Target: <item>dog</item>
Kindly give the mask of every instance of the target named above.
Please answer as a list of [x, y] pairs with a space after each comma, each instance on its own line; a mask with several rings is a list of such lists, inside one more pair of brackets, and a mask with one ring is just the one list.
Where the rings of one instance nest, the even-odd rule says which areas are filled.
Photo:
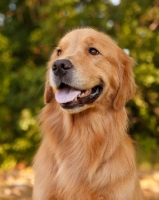
[[60, 41], [57, 47], [53, 52], [48, 64], [44, 97], [45, 105], [40, 114], [39, 119], [42, 135], [42, 141], [34, 160], [35, 181], [33, 195], [33, 200], [143, 200], [142, 194], [137, 176], [136, 166], [135, 149], [132, 139], [127, 135], [128, 124], [128, 120], [125, 109], [126, 102], [132, 98], [136, 90], [136, 86], [132, 69], [134, 64], [134, 60], [121, 49], [115, 43], [108, 35], [91, 28], [80, 28], [68, 32]]

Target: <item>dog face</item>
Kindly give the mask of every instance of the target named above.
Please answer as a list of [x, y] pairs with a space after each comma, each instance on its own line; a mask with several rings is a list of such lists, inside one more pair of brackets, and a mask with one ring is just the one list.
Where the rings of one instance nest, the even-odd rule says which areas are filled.
[[72, 113], [76, 113], [91, 107], [96, 107], [102, 104], [108, 108], [112, 108], [116, 110], [122, 109], [127, 101], [132, 97], [135, 91], [135, 84], [132, 70], [133, 60], [128, 56], [106, 35], [90, 28], [86, 28], [82, 29], [77, 29], [70, 32], [63, 37], [54, 51], [48, 64], [48, 69], [45, 93], [45, 103], [51, 103], [51, 100], [55, 97], [56, 101], [60, 104], [62, 108]]

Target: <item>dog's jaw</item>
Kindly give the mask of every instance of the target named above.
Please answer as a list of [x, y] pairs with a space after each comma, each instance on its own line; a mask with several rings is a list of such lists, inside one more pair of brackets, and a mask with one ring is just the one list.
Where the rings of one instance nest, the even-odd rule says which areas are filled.
[[94, 86], [94, 87], [87, 89], [79, 89], [81, 88], [80, 84], [77, 89], [75, 85], [70, 81], [69, 80], [68, 85], [66, 80], [59, 82], [61, 81], [56, 82], [53, 74], [51, 70], [50, 72], [50, 84], [55, 94], [55, 98], [58, 104], [59, 103], [61, 107], [61, 108], [69, 112], [70, 113], [75, 113], [80, 112], [90, 107], [91, 107], [95, 106], [93, 104], [100, 96], [103, 90], [103, 85], [101, 80], [100, 79], [99, 84]]

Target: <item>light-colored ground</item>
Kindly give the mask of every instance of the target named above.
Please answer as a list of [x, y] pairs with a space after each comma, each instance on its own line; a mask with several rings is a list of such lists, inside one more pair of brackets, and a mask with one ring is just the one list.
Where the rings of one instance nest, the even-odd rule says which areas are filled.
[[[33, 172], [32, 168], [24, 168], [26, 169], [11, 170], [13, 171], [5, 172], [1, 172], [0, 175], [0, 200], [31, 200], [32, 189], [34, 180], [33, 176]], [[146, 197], [146, 200], [159, 200], [159, 171], [154, 171], [156, 172], [139, 172], [139, 175], [141, 186]]]

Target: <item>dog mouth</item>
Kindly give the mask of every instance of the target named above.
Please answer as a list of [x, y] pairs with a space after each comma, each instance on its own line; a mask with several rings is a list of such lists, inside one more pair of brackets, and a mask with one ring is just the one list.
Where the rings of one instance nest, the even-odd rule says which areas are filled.
[[81, 107], [85, 105], [86, 104], [90, 104], [97, 100], [101, 93], [102, 93], [103, 89], [102, 85], [97, 85], [90, 89], [85, 90], [81, 90], [65, 84], [63, 82], [58, 89], [58, 90], [55, 94], [55, 98], [58, 103], [60, 103], [61, 107], [65, 109], [72, 109], [77, 107]]

